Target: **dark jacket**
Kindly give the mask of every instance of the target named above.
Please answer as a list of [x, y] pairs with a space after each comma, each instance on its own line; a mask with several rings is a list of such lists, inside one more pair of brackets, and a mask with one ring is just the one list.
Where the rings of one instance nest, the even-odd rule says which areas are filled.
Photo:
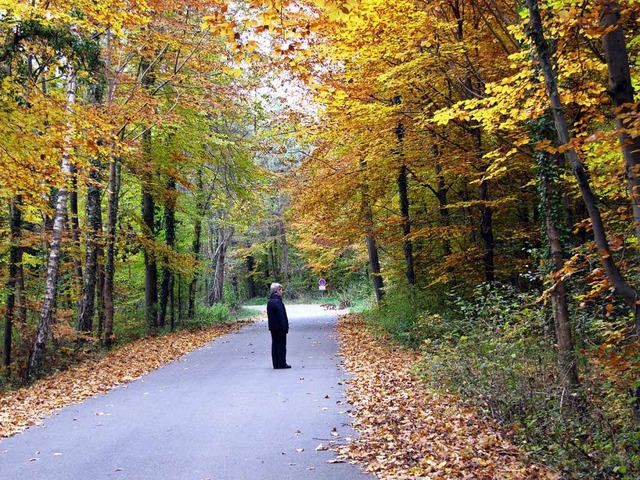
[[284, 304], [280, 295], [274, 292], [275, 293], [271, 293], [270, 297], [267, 303], [267, 307], [268, 327], [270, 331], [281, 331], [288, 332], [289, 326], [288, 318]]

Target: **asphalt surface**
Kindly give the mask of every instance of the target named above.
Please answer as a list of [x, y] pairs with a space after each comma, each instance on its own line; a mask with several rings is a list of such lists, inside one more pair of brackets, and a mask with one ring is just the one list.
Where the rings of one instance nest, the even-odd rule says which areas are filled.
[[270, 336], [264, 319], [221, 338], [142, 378], [79, 404], [63, 408], [39, 426], [32, 427], [23, 433], [0, 441], [0, 480], [98, 480], [102, 479], [145, 480], [280, 480], [297, 479], [351, 480], [376, 478], [362, 472], [358, 466], [345, 463], [332, 463], [335, 453], [317, 448], [334, 442], [345, 443], [352, 435], [342, 383], [346, 376], [341, 368], [335, 331], [336, 314], [314, 306], [286, 305], [291, 326], [288, 338], [287, 362], [294, 368], [274, 371], [270, 357]]

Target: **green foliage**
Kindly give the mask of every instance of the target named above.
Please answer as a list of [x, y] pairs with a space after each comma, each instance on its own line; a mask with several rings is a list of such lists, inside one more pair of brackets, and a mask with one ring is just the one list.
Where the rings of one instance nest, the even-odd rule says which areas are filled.
[[545, 326], [549, 312], [545, 306], [536, 302], [535, 295], [517, 292], [511, 287], [495, 286], [491, 289], [484, 285], [477, 288], [468, 299], [452, 298], [451, 309], [442, 315], [424, 313], [416, 316], [414, 327], [422, 330], [424, 359], [419, 372], [431, 387], [457, 392], [467, 402], [513, 431], [515, 439], [540, 461], [563, 472], [563, 478], [636, 478], [640, 471], [639, 427], [633, 421], [628, 395], [592, 372], [586, 371], [580, 389], [570, 393], [560, 386], [552, 335]]
[[206, 327], [213, 324], [227, 322], [231, 320], [232, 316], [230, 308], [224, 304], [216, 304], [209, 306], [198, 304], [196, 306], [194, 319], [183, 322], [179, 327], [186, 329], [197, 329]]
[[383, 306], [374, 308], [364, 313], [368, 321], [387, 334], [395, 341], [405, 346], [417, 348], [428, 337], [430, 328], [427, 323], [434, 318], [424, 313], [431, 310], [440, 301], [438, 296], [427, 296], [417, 290], [399, 288], [389, 291], [385, 294]]
[[148, 327], [145, 320], [143, 305], [139, 304], [138, 309], [133, 305], [117, 312], [114, 322], [114, 326], [113, 330], [114, 338], [116, 344], [125, 344], [144, 337], [148, 332]]

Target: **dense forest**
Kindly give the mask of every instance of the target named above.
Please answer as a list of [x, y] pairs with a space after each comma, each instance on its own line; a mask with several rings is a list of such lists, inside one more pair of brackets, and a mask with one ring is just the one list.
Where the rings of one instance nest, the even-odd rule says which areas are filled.
[[567, 478], [636, 478], [640, 473], [640, 312], [638, 301], [640, 273], [640, 120], [637, 95], [640, 5], [636, 1], [443, 0], [177, 1], [73, 0], [69, 2], [0, 0], [0, 249], [1, 313], [4, 321], [3, 386], [18, 385], [77, 360], [87, 353], [135, 338], [225, 319], [245, 300], [264, 297], [269, 281], [282, 282], [290, 299], [316, 291], [318, 277], [326, 278], [330, 297], [346, 305], [363, 299], [366, 318], [381, 334], [422, 353], [425, 388], [448, 389], [499, 422], [539, 461], [553, 465]]

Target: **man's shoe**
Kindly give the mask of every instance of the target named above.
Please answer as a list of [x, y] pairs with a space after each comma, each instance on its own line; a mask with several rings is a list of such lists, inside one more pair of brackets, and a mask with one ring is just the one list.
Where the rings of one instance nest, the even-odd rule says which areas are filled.
[[286, 363], [284, 367], [281, 367], [286, 369], [290, 368], [293, 368], [289, 365], [287, 364]]

